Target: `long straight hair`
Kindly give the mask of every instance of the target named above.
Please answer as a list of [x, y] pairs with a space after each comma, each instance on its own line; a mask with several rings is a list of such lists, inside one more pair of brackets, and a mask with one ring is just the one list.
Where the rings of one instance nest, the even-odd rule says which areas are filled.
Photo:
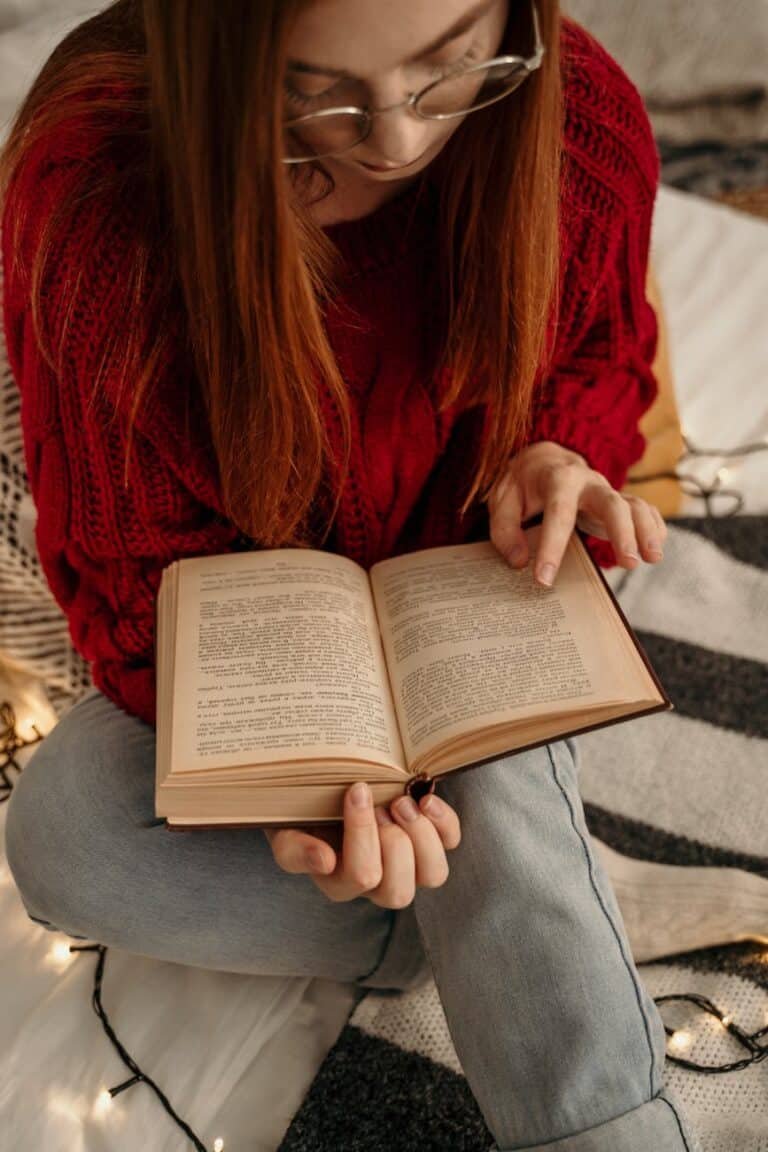
[[[69, 33], [50, 55], [16, 115], [0, 158], [0, 195], [11, 195], [17, 173], [67, 126], [88, 120], [90, 155], [42, 230], [34, 254], [29, 290], [36, 338], [51, 367], [61, 365], [70, 314], [86, 308], [76, 267], [63, 287], [68, 314], [56, 321], [56, 340], [47, 340], [41, 285], [75, 211], [131, 202], [136, 241], [125, 293], [130, 324], [111, 334], [94, 381], [95, 395], [106, 373], [130, 394], [125, 480], [135, 416], [160, 366], [173, 356], [171, 309], [180, 303], [187, 343], [210, 426], [224, 509], [233, 522], [263, 547], [300, 546], [309, 540], [307, 517], [329, 469], [332, 503], [324, 522], [327, 535], [348, 471], [351, 431], [348, 395], [322, 321], [323, 304], [334, 296], [335, 247], [313, 223], [282, 163], [283, 76], [289, 23], [306, 0], [119, 0]], [[528, 435], [535, 383], [553, 351], [548, 336], [560, 293], [560, 211], [564, 111], [560, 45], [561, 19], [557, 0], [536, 0], [545, 52], [542, 64], [511, 97], [465, 118], [438, 156], [440, 179], [436, 279], [446, 333], [435, 368], [447, 382], [438, 405], [487, 403], [488, 429], [461, 512], [486, 495]], [[513, 2], [500, 53], [533, 51], [530, 4]], [[342, 459], [334, 459], [321, 408], [318, 380], [329, 390], [342, 432]], [[11, 214], [12, 250], [19, 252], [25, 205], [17, 204]], [[102, 155], [120, 155], [120, 164], [98, 163]]]

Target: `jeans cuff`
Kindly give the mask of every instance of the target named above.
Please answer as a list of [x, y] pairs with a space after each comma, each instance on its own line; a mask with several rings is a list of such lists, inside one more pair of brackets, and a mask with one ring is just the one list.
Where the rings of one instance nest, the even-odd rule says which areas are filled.
[[46, 920], [37, 917], [28, 912], [27, 916], [31, 921], [47, 930], [47, 931], [69, 936], [71, 939], [86, 940], [90, 938], [84, 936], [66, 932]]
[[669, 1152], [702, 1152], [701, 1144], [686, 1123], [677, 1097], [672, 1090], [665, 1086], [656, 1097], [640, 1106], [603, 1124], [574, 1135], [536, 1145], [515, 1146], [516, 1152], [608, 1152]]
[[364, 988], [387, 989], [410, 991], [423, 986], [432, 979], [432, 968], [423, 946], [413, 903], [394, 911], [390, 932], [381, 961], [372, 972], [356, 980], [355, 984]]

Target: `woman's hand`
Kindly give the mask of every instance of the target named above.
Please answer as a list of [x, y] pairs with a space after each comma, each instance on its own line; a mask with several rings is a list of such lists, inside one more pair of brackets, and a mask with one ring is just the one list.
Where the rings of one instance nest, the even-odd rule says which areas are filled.
[[[316, 885], [334, 902], [347, 901], [363, 895], [381, 907], [397, 909], [407, 906], [413, 899], [416, 886], [439, 887], [446, 881], [449, 871], [445, 850], [457, 847], [461, 838], [459, 818], [448, 804], [433, 794], [424, 796], [417, 807], [411, 798], [400, 797], [389, 806], [396, 820], [391, 819], [384, 807], [373, 807], [370, 789], [365, 785], [366, 802], [360, 808], [353, 803], [356, 784], [345, 793], [343, 828], [338, 825], [312, 825], [318, 835], [311, 835], [302, 828], [264, 829], [276, 862], [288, 873], [308, 873]], [[400, 813], [403, 804], [412, 806], [416, 818], [409, 820]], [[317, 856], [317, 866], [313, 862], [313, 853]]]
[[667, 527], [658, 509], [641, 498], [619, 494], [601, 473], [591, 469], [582, 456], [554, 442], [542, 441], [526, 447], [511, 460], [507, 471], [488, 497], [491, 541], [513, 568], [524, 568], [529, 558], [526, 534], [521, 529], [521, 522], [544, 511], [534, 576], [540, 583], [549, 586], [554, 581], [566, 547], [575, 525], [589, 534], [610, 540], [620, 565], [632, 570], [642, 559], [653, 564], [663, 558], [662, 546], [667, 534]]

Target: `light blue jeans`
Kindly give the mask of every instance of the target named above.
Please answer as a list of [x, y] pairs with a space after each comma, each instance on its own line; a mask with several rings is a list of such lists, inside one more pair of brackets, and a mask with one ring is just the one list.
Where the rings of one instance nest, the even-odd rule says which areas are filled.
[[450, 877], [440, 888], [417, 888], [413, 904], [398, 911], [379, 907], [364, 897], [338, 904], [327, 899], [306, 875], [287, 874], [277, 865], [261, 828], [170, 832], [154, 814], [155, 730], [91, 688], [40, 743], [14, 786], [7, 812], [7, 859], [29, 917], [52, 929], [165, 961], [239, 973], [320, 977], [357, 984], [361, 988], [412, 989], [434, 977], [454, 1044], [470, 1087], [499, 1150], [544, 1149], [548, 1152], [701, 1152], [675, 1095], [664, 1086], [665, 1032], [657, 1008], [638, 976], [615, 895], [590, 841], [577, 785], [578, 749], [574, 739], [562, 740], [440, 780], [436, 790], [460, 815], [463, 841], [448, 854]]

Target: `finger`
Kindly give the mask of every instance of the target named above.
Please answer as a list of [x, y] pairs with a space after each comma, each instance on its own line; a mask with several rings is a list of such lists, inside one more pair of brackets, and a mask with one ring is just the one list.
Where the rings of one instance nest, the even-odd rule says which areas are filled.
[[582, 493], [580, 500], [582, 510], [602, 522], [605, 527], [606, 538], [611, 542], [618, 564], [631, 570], [641, 562], [642, 558], [639, 553], [632, 510], [632, 506], [638, 498], [632, 496], [626, 497], [607, 484], [596, 484], [588, 483]]
[[604, 525], [595, 519], [589, 516], [583, 510], [577, 515], [576, 522], [576, 526], [586, 533], [601, 539], [608, 539], [608, 534]]
[[641, 562], [632, 509], [635, 500], [631, 503], [614, 489], [608, 488], [601, 492], [602, 508], [603, 506], [602, 519], [606, 525], [618, 564], [631, 570]]
[[428, 794], [422, 798], [419, 805], [420, 809], [433, 823], [444, 847], [450, 850], [456, 848], [461, 840], [461, 830], [459, 817], [453, 808], [434, 794]]
[[282, 869], [293, 874], [318, 872], [324, 874], [333, 871], [336, 866], [336, 854], [331, 846], [319, 839], [294, 828], [282, 828], [265, 830], [272, 849], [275, 860]]
[[416, 883], [416, 869], [413, 845], [406, 832], [402, 830], [392, 818], [385, 807], [376, 807], [375, 816], [379, 828], [380, 848], [382, 859], [382, 880], [377, 888], [366, 893], [367, 898], [379, 906], [389, 908], [403, 908], [410, 904], [414, 898]]
[[412, 842], [415, 858], [415, 881], [417, 885], [427, 887], [437, 887], [443, 884], [448, 877], [449, 869], [442, 843], [435, 827], [429, 819], [421, 813], [413, 800], [409, 795], [400, 798], [391, 805], [391, 811], [397, 823], [409, 836]]
[[379, 831], [375, 817], [370, 787], [362, 781], [346, 791], [344, 807], [344, 832], [342, 850], [342, 868], [345, 893], [355, 891], [359, 894], [377, 888], [382, 878], [382, 866]]
[[488, 496], [487, 501], [489, 508], [496, 505], [503, 496], [512, 477], [512, 469], [508, 466], [501, 479], [491, 490]]
[[523, 567], [527, 564], [529, 556], [527, 538], [520, 526], [522, 517], [522, 496], [518, 485], [510, 478], [503, 484], [502, 495], [489, 499], [490, 523], [490, 539], [497, 549], [513, 567]]
[[630, 510], [634, 521], [635, 535], [643, 558], [646, 562], [655, 563], [664, 558], [659, 539], [658, 525], [651, 506], [641, 498], [634, 498], [631, 503]]
[[551, 469], [549, 487], [544, 499], [543, 517], [538, 551], [535, 563], [535, 578], [542, 585], [551, 586], [555, 580], [563, 555], [573, 531], [578, 510], [578, 501], [582, 486], [582, 476], [574, 470]]
[[646, 546], [652, 553], [654, 550], [653, 544], [657, 545], [657, 549], [663, 555], [663, 546], [668, 534], [668, 529], [663, 516], [659, 509], [654, 504], [648, 504], [652, 516], [654, 521], [655, 530], [646, 542]]

